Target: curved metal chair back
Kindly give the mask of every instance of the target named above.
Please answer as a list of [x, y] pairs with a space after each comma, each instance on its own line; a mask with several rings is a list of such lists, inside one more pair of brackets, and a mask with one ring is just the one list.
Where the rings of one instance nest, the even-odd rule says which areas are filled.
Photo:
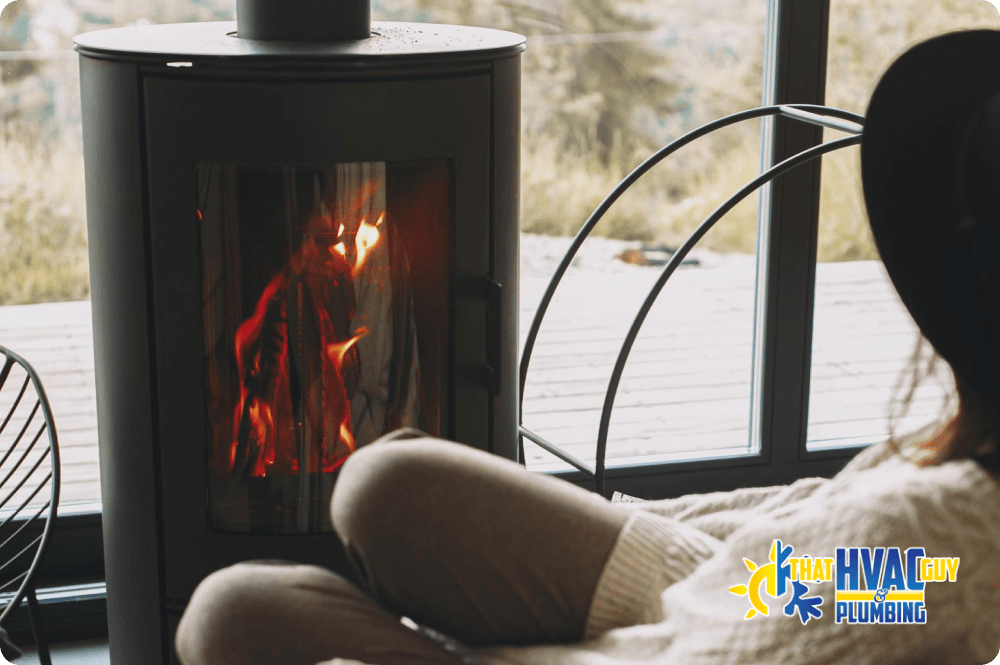
[[623, 193], [658, 163], [689, 143], [722, 128], [748, 120], [780, 115], [800, 121], [841, 131], [849, 135], [802, 151], [769, 168], [734, 193], [694, 229], [669, 260], [638, 311], [622, 344], [606, 390], [596, 442], [595, 466], [591, 467], [520, 423], [519, 428], [519, 459], [524, 462], [523, 440], [527, 439], [595, 480], [596, 492], [605, 496], [606, 452], [611, 413], [624, 368], [634, 343], [650, 309], [668, 280], [700, 239], [728, 212], [749, 195], [772, 180], [822, 155], [860, 143], [865, 118], [857, 114], [828, 106], [799, 104], [758, 107], [723, 117], [690, 131], [659, 150], [634, 169], [610, 192], [581, 227], [556, 270], [541, 298], [522, 349], [519, 374], [520, 387], [519, 414], [524, 397], [524, 389], [533, 348], [547, 309], [561, 280], [580, 247], [596, 225]]
[[0, 345], [0, 476], [0, 608], [0, 644], [11, 658], [21, 654], [6, 635], [5, 625], [14, 611], [27, 597], [30, 618], [40, 660], [46, 665], [51, 662], [41, 623], [35, 591], [35, 581], [39, 566], [46, 553], [56, 518], [60, 485], [60, 471], [57, 436], [50, 406], [40, 379], [31, 365], [20, 356]]

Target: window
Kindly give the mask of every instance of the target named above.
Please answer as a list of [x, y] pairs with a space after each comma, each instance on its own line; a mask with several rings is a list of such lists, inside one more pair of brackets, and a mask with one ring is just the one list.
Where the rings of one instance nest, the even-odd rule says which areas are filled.
[[198, 2], [107, 4], [19, 0], [3, 7], [0, 23], [0, 241], [0, 340], [32, 362], [41, 376], [53, 407], [60, 444], [62, 475], [59, 521], [43, 568], [41, 584], [58, 586], [61, 590], [40, 594], [42, 602], [69, 603], [74, 609], [56, 608], [55, 615], [72, 617], [69, 624], [48, 627], [75, 635], [107, 631], [103, 611], [103, 585], [91, 583], [104, 577], [92, 341], [80, 113], [78, 62], [71, 41], [76, 34], [95, 29], [151, 22], [174, 22], [233, 18], [230, 3]]
[[[88, 269], [77, 63], [71, 47], [72, 36], [92, 23], [61, 3], [37, 3], [21, 0], [6, 6], [0, 15], [0, 127], [0, 244], [3, 248], [0, 269], [0, 339], [35, 365], [52, 403], [61, 450], [62, 473], [60, 519], [42, 572], [43, 584], [73, 584], [101, 576], [103, 570], [96, 446], [96, 406], [93, 395], [93, 357], [88, 289]], [[92, 589], [81, 592], [84, 597], [99, 592]]]
[[[571, 239], [540, 236], [553, 231], [574, 234], [615, 184], [657, 148], [710, 120], [757, 105], [762, 91], [766, 2], [733, 3], [732, 11], [717, 15], [686, 3], [618, 3], [590, 0], [561, 4], [544, 22], [527, 24], [528, 48], [525, 54], [522, 152], [521, 335], [526, 335], [535, 307]], [[679, 151], [644, 177], [607, 213], [566, 274], [540, 332], [526, 382], [523, 410], [524, 426], [591, 465], [608, 382], [625, 335], [667, 260], [701, 221], [759, 169], [761, 127], [756, 121], [734, 126]], [[632, 351], [611, 413], [608, 464], [623, 467], [676, 460], [749, 454], [755, 266], [758, 233], [756, 197], [751, 197], [711, 230], [657, 299]], [[524, 444], [528, 468], [554, 472], [567, 466], [534, 444]]]
[[[887, 437], [891, 429], [903, 434], [937, 418], [953, 386], [946, 367], [919, 384], [906, 411], [889, 420], [890, 404], [901, 403], [909, 384], [899, 384], [904, 368], [909, 367], [919, 339], [918, 330], [897, 297], [878, 258], [867, 225], [860, 183], [858, 148], [830, 156], [825, 163], [821, 190], [808, 441], [810, 451], [849, 445], [862, 445]], [[926, 39], [955, 29], [996, 28], [996, 9], [986, 3], [950, 2], [926, 5], [909, 2], [896, 3], [891, 13], [855, 0], [831, 0], [826, 90], [827, 104], [863, 114], [870, 95], [881, 74], [899, 53]], [[915, 370], [927, 366], [918, 362]]]
[[[854, 451], [833, 450], [817, 457], [804, 447], [809, 388], [809, 357], [814, 259], [801, 260], [815, 244], [816, 185], [820, 166], [815, 162], [781, 179], [765, 192], [759, 223], [755, 196], [721, 220], [691, 255], [699, 265], [674, 274], [655, 304], [630, 356], [612, 412], [608, 448], [609, 484], [616, 489], [650, 497], [790, 481], [802, 475], [834, 473]], [[664, 260], [657, 244], [675, 245], [711, 210], [759, 172], [762, 151], [774, 162], [815, 144], [822, 134], [813, 127], [782, 120], [766, 124], [767, 150], [761, 151], [761, 127], [751, 123], [711, 136], [663, 163], [617, 204], [623, 210], [595, 230], [634, 241], [625, 249], [599, 237], [587, 242], [561, 286], [536, 347], [525, 388], [524, 425], [585, 462], [593, 461], [598, 418], [611, 368], [624, 334], [659, 270], [622, 264], [621, 258], [643, 264]], [[766, 102], [822, 103], [825, 68], [826, 7], [821, 3], [727, 3], [725, 9], [663, 4], [650, 29], [672, 35], [661, 54], [670, 61], [663, 78], [675, 85], [671, 100], [692, 100], [672, 110], [673, 125], [660, 127], [662, 143], [714, 118]], [[577, 33], [536, 36], [535, 58], [561, 42], [585, 43], [609, 38], [565, 20]], [[565, 464], [526, 444], [528, 467], [549, 471], [589, 484]], [[537, 277], [529, 264], [522, 271], [522, 301], [534, 304], [555, 264], [553, 260]], [[588, 191], [567, 176], [566, 160], [560, 158], [549, 179], [573, 191]], [[585, 106], [590, 91], [578, 84], [573, 101]], [[531, 261], [533, 237], [523, 235], [524, 262]], [[525, 106], [526, 137], [531, 137], [531, 103]], [[619, 218], [647, 220], [646, 226], [616, 222]], [[633, 53], [649, 46], [632, 35]], [[529, 160], [523, 187], [532, 188]], [[715, 172], [706, 177], [699, 165], [708, 163]], [[577, 217], [577, 227], [599, 198]], [[605, 169], [611, 182], [624, 174]], [[554, 240], [546, 250], [559, 259]], [[530, 231], [529, 212], [521, 220]]]

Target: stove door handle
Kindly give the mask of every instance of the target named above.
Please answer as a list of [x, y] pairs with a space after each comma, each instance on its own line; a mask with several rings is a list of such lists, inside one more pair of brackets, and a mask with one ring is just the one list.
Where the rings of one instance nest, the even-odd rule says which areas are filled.
[[480, 282], [482, 295], [485, 299], [487, 304], [487, 332], [486, 347], [487, 363], [485, 369], [485, 377], [488, 389], [493, 396], [498, 396], [501, 392], [501, 379], [503, 359], [503, 286], [488, 276], [483, 276]]

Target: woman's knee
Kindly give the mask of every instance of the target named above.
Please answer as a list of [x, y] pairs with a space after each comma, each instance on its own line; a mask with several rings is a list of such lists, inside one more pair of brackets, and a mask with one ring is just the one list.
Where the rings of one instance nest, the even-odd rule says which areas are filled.
[[334, 657], [355, 658], [383, 642], [381, 635], [398, 636], [399, 622], [353, 585], [337, 574], [317, 566], [280, 562], [265, 561], [238, 564], [209, 575], [197, 588], [179, 625], [175, 643], [180, 660], [186, 665], [310, 665]]
[[223, 665], [234, 664], [248, 665], [259, 662], [268, 662], [273, 653], [281, 650], [282, 628], [286, 606], [300, 601], [285, 596], [297, 593], [297, 583], [309, 583], [313, 577], [330, 576], [327, 572], [315, 567], [277, 562], [249, 562], [234, 565], [212, 573], [198, 585], [180, 621], [175, 639], [176, 651], [184, 665]]
[[376, 442], [357, 451], [345, 463], [334, 490], [331, 509], [334, 529], [345, 544], [362, 551], [375, 539], [396, 537], [431, 520], [438, 523], [464, 515], [474, 518], [488, 508], [518, 513], [544, 505], [561, 509], [572, 507], [574, 512], [583, 512], [598, 519], [610, 516], [619, 528], [625, 519], [602, 498], [565, 482], [526, 471], [516, 463], [467, 446], [428, 438]]
[[240, 642], [245, 624], [242, 613], [255, 611], [246, 604], [253, 604], [259, 597], [256, 579], [246, 565], [238, 564], [213, 573], [203, 580], [196, 589], [186, 609], [178, 627], [175, 644], [180, 659], [186, 665], [230, 663]]
[[428, 489], [441, 486], [448, 476], [446, 469], [456, 456], [462, 456], [464, 446], [428, 438], [377, 442], [360, 449], [349, 458], [342, 469], [334, 491], [331, 508], [331, 516], [334, 529], [343, 542], [360, 547], [370, 540], [369, 535], [406, 524], [411, 514], [420, 512]]

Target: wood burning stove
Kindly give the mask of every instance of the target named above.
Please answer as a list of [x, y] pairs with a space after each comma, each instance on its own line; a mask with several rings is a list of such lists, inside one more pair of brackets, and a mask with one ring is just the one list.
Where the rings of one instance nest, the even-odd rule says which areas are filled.
[[524, 38], [503, 31], [448, 26], [369, 22], [364, 3], [239, 1], [239, 22], [148, 26], [94, 32], [79, 37], [95, 341], [110, 643], [114, 665], [171, 662], [173, 629], [196, 583], [214, 569], [248, 558], [288, 559], [344, 569], [343, 553], [331, 531], [327, 507], [338, 469], [351, 451], [398, 427], [411, 426], [511, 458], [516, 458], [516, 304], [519, 60]]

